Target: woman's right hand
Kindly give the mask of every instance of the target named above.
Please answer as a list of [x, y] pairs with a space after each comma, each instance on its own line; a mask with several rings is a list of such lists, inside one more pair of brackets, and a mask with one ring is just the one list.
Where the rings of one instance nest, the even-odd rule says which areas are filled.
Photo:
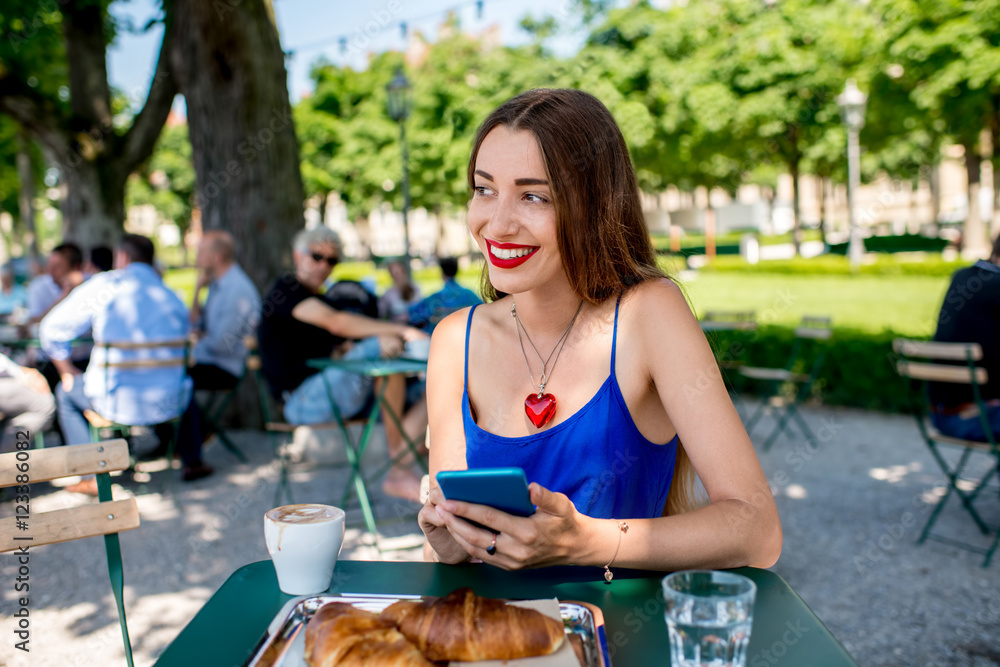
[[440, 489], [435, 487], [431, 490], [427, 500], [418, 514], [418, 523], [425, 535], [428, 543], [437, 556], [438, 561], [448, 564], [456, 564], [468, 560], [470, 556], [456, 541], [451, 535], [443, 519], [437, 512], [436, 506], [446, 500]]

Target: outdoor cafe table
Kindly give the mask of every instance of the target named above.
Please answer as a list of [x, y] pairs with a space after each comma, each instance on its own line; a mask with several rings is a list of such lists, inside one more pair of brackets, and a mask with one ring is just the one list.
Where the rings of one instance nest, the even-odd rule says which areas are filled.
[[[390, 404], [384, 399], [388, 383], [383, 382], [370, 411], [365, 418], [365, 427], [356, 442], [351, 436], [345, 416], [340, 413], [333, 394], [333, 389], [327, 376], [322, 375], [331, 409], [345, 442], [345, 449], [351, 469], [351, 476], [346, 485], [340, 507], [346, 507], [352, 490], [358, 497], [367, 530], [373, 535], [377, 535], [376, 521], [367, 488], [368, 481], [381, 476], [396, 460], [389, 460], [382, 468], [367, 476], [362, 471], [361, 462], [372, 435], [380, 413], [379, 406], [394, 421], [409, 450], [427, 473], [426, 467], [418, 451], [417, 444], [410, 439], [401, 425], [401, 415], [397, 415]], [[414, 375], [427, 371], [427, 361], [402, 357], [390, 358], [374, 358], [342, 359], [324, 358], [309, 360], [308, 365], [321, 371], [330, 368], [337, 368], [345, 372], [377, 378], [400, 374]], [[407, 452], [401, 452], [396, 458], [404, 457]]]
[[[483, 564], [448, 565], [420, 562], [350, 561], [338, 561], [329, 593], [424, 595], [441, 596], [466, 585], [482, 596], [524, 599], [555, 597], [561, 600], [588, 602], [602, 609], [609, 650], [614, 667], [640, 667], [669, 664], [669, 647], [660, 582], [664, 573], [615, 568], [615, 580], [606, 585], [601, 568], [561, 567], [509, 572]], [[292, 597], [280, 592], [272, 562], [264, 560], [241, 567], [216, 592], [155, 663], [160, 667], [203, 665], [217, 667], [241, 666], [248, 660], [272, 620]], [[827, 667], [857, 664], [791, 587], [775, 573], [750, 567], [733, 570], [754, 580], [758, 588], [747, 664]]]

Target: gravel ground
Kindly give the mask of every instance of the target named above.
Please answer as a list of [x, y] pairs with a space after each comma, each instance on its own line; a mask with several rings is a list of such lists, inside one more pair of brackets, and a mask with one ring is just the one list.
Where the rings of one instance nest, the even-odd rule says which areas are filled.
[[[783, 555], [773, 570], [785, 578], [861, 665], [1000, 665], [1000, 555], [989, 569], [981, 568], [981, 556], [935, 541], [916, 545], [921, 526], [942, 490], [943, 475], [918, 436], [912, 418], [821, 408], [804, 411], [822, 443], [810, 450], [801, 438], [781, 439], [761, 459], [781, 511], [785, 535]], [[207, 450], [206, 458], [218, 471], [215, 476], [186, 485], [177, 480], [177, 470], [117, 477], [114, 497], [137, 496], [142, 522], [141, 528], [120, 535], [125, 562], [126, 603], [137, 665], [150, 665], [232, 571], [241, 565], [267, 558], [261, 530], [263, 513], [274, 505], [278, 477], [264, 434], [248, 431], [233, 434], [252, 462], [242, 465], [218, 445]], [[0, 666], [124, 664], [114, 602], [107, 577], [102, 539], [91, 539], [31, 549], [31, 654], [14, 650], [13, 622], [15, 565], [11, 555], [0, 556]], [[338, 502], [347, 473], [341, 468], [302, 467], [292, 474], [296, 502]], [[420, 559], [420, 534], [413, 519], [388, 526], [382, 543], [388, 559]], [[32, 513], [92, 502], [49, 485], [38, 485], [32, 495]], [[954, 498], [945, 509], [938, 525], [958, 537], [974, 539], [980, 535]], [[350, 528], [342, 558], [370, 559], [379, 557], [367, 537]], [[995, 488], [989, 488], [978, 504], [988, 524], [1000, 525], [1000, 505]], [[417, 507], [380, 497], [376, 503], [382, 516], [407, 515]], [[13, 516], [13, 503], [0, 502], [0, 517]], [[765, 420], [754, 435], [761, 441], [771, 425]]]

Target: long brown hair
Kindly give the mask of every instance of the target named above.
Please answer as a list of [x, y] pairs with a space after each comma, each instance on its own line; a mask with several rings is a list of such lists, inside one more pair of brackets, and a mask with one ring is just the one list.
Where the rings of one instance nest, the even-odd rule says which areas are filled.
[[[502, 125], [511, 130], [527, 130], [536, 138], [553, 196], [558, 244], [564, 270], [576, 294], [592, 303], [598, 304], [645, 281], [670, 277], [658, 266], [643, 214], [636, 176], [624, 138], [611, 113], [596, 97], [582, 91], [563, 89], [534, 89], [521, 94], [502, 104], [480, 126], [475, 137], [467, 174], [470, 191], [473, 187], [478, 152], [485, 137], [496, 127]], [[683, 447], [679, 445], [667, 508], [668, 514], [678, 514], [693, 507], [694, 471]], [[488, 268], [484, 265], [482, 276], [482, 293], [486, 301], [493, 301], [502, 296], [489, 281]]]

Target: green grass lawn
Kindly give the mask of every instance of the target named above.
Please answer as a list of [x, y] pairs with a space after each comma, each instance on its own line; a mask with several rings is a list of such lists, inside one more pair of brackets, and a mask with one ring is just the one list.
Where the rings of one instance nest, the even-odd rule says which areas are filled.
[[[795, 275], [752, 272], [698, 272], [682, 284], [696, 313], [700, 315], [709, 310], [756, 310], [758, 323], [795, 325], [804, 314], [832, 316], [834, 325], [875, 332], [891, 329], [900, 334], [927, 337], [933, 335], [938, 313], [949, 279], [945, 277], [858, 275]], [[349, 262], [337, 266], [334, 276], [339, 279], [359, 279], [374, 272], [380, 294], [392, 283], [385, 269], [375, 270], [371, 263]], [[195, 282], [195, 269], [178, 269], [166, 272], [166, 282], [190, 305]], [[440, 289], [442, 283], [437, 266], [415, 272], [415, 278], [423, 294], [428, 295]], [[478, 288], [479, 270], [474, 267], [458, 276], [460, 283], [474, 290]]]
[[803, 315], [832, 316], [834, 327], [847, 327], [874, 332], [891, 329], [900, 334], [927, 337], [933, 335], [939, 309], [950, 279], [924, 276], [887, 276], [789, 275], [758, 273], [716, 273], [702, 272], [682, 284], [695, 311], [700, 315], [707, 310], [755, 310], [760, 324], [797, 324]]

